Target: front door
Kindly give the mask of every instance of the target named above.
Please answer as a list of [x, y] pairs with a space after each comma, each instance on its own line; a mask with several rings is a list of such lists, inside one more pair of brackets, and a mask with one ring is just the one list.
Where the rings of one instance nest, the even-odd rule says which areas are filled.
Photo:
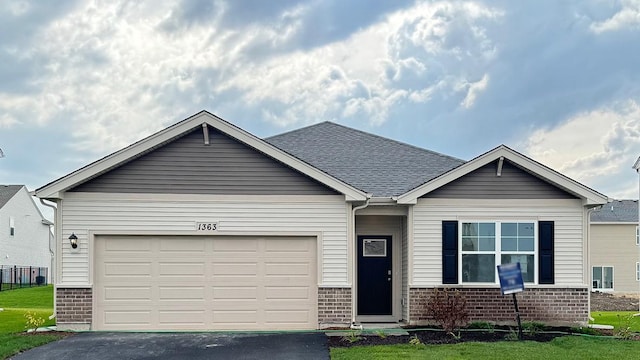
[[358, 294], [357, 299], [358, 315], [392, 315], [392, 236], [358, 236], [357, 240], [358, 256], [358, 267], [357, 284]]

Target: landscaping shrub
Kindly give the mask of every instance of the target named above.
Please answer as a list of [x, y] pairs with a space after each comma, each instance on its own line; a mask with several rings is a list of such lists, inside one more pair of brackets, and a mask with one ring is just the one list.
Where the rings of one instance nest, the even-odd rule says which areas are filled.
[[455, 335], [455, 332], [468, 323], [469, 315], [466, 298], [464, 294], [457, 289], [435, 289], [430, 298], [427, 307], [427, 312], [430, 317], [448, 333]]

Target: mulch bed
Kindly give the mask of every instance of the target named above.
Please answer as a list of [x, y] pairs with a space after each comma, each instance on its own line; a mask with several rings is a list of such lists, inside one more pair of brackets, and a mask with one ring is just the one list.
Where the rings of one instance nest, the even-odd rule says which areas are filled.
[[[447, 344], [453, 344], [465, 342], [492, 342], [512, 340], [517, 340], [517, 328], [511, 327], [496, 326], [493, 331], [483, 329], [463, 330], [459, 332], [460, 336], [456, 337], [439, 330], [407, 329], [410, 335], [380, 337], [378, 334], [366, 333], [359, 335], [360, 339], [356, 341], [348, 341], [353, 338], [347, 336], [343, 337], [335, 336], [328, 337], [328, 343], [329, 347], [345, 347], [369, 345], [381, 345], [408, 344], [411, 339], [415, 336], [421, 343], [430, 345]], [[579, 334], [576, 330], [568, 327], [548, 327], [543, 332], [533, 333], [523, 332], [523, 340], [542, 342], [548, 342], [558, 337], [567, 336], [573, 334]], [[611, 336], [613, 332], [606, 330], [598, 330], [597, 334], [604, 336]], [[592, 329], [590, 330], [596, 334], [596, 330]]]

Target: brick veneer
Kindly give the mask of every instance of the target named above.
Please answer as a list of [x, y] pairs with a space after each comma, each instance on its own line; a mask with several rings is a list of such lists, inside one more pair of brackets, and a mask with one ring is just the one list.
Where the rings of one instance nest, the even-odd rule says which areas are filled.
[[320, 326], [329, 324], [333, 325], [344, 324], [350, 324], [352, 317], [352, 293], [350, 288], [318, 288], [318, 321]]
[[[588, 322], [589, 310], [589, 293], [587, 288], [530, 288], [517, 295], [518, 304], [521, 315], [522, 321], [539, 321], [551, 324], [565, 325]], [[510, 323], [515, 321], [515, 315], [512, 297], [511, 295], [502, 296], [499, 288], [456, 288], [464, 293], [467, 300], [467, 308], [470, 314], [470, 321], [490, 321], [498, 323]], [[410, 300], [410, 311], [409, 320], [411, 324], [422, 324], [429, 323], [431, 319], [426, 312], [426, 306], [434, 289], [427, 288], [411, 288], [409, 296]], [[457, 289], [453, 287], [449, 289]]]
[[56, 288], [56, 320], [58, 324], [91, 324], [92, 318], [92, 289], [88, 288]]

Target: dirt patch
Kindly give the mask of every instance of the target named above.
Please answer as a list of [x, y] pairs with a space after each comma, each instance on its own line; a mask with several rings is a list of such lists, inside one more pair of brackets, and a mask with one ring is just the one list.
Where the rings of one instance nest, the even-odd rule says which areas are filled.
[[616, 295], [608, 293], [598, 292], [591, 292], [591, 311], [639, 311], [638, 302], [638, 297], [627, 296], [623, 295]]

